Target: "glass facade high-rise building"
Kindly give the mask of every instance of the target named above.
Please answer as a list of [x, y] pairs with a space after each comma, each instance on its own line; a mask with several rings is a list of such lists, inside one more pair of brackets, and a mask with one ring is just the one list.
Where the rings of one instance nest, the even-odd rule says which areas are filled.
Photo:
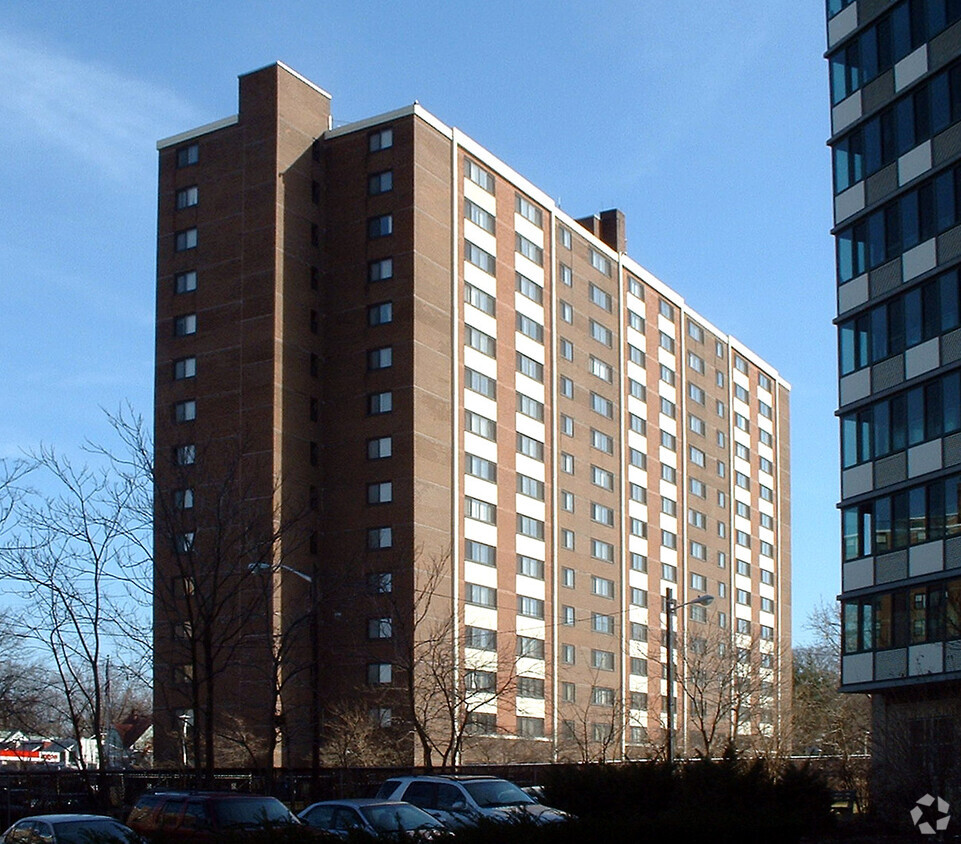
[[961, 253], [961, 2], [946, 0], [828, 0], [827, 21], [837, 274], [842, 550], [842, 690], [872, 694], [875, 789], [892, 794], [959, 782], [956, 748], [961, 735], [961, 339], [959, 276]]

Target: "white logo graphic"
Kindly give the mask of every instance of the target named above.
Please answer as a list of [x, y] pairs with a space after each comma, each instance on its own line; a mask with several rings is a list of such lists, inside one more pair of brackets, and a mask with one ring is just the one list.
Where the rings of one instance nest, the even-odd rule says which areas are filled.
[[[944, 799], [926, 794], [918, 800], [910, 813], [913, 823], [921, 834], [930, 835], [946, 830], [950, 821], [950, 806]], [[925, 816], [934, 821], [934, 825], [928, 820], [921, 820]], [[937, 803], [936, 810], [931, 808]]]

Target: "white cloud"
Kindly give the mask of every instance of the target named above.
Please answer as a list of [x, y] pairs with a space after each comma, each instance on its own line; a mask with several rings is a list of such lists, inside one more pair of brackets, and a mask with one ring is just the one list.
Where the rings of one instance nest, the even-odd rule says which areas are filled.
[[168, 91], [141, 80], [124, 76], [115, 70], [96, 62], [71, 57], [57, 51], [56, 47], [23, 37], [14, 38], [8, 33], [0, 33], [0, 89], [4, 92], [0, 102], [0, 118], [6, 133], [27, 136], [37, 142], [59, 147], [113, 178], [123, 180], [154, 164], [153, 160], [144, 155], [158, 137], [169, 133], [169, 126], [196, 125], [202, 121], [192, 107]]

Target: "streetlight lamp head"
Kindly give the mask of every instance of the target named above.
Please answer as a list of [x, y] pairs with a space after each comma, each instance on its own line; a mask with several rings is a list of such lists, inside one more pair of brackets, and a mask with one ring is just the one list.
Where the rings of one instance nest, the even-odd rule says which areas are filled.
[[714, 596], [709, 594], [704, 594], [695, 599], [692, 603], [700, 604], [706, 606], [710, 605], [714, 600]]

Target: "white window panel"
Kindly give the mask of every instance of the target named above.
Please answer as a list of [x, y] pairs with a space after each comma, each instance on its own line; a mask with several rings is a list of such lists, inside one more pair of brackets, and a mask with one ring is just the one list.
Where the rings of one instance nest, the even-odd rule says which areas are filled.
[[735, 457], [733, 463], [735, 471], [742, 473], [750, 477], [752, 472], [750, 463], [742, 458]]
[[628, 550], [631, 552], [639, 553], [647, 555], [649, 547], [649, 540], [645, 538], [632, 535], [629, 535], [628, 540]]
[[515, 291], [515, 310], [529, 317], [542, 325], [545, 325], [545, 311], [543, 306], [538, 304], [519, 292]]
[[[534, 438], [541, 442], [546, 442], [545, 435], [545, 423], [539, 421], [523, 414], [515, 413], [515, 427], [518, 432]], [[522, 391], [532, 397], [537, 398], [536, 394], [530, 389], [526, 389]], [[529, 387], [534, 384], [529, 379], [525, 379], [525, 386]], [[537, 400], [543, 401], [542, 397]], [[537, 464], [543, 466], [542, 462]], [[543, 480], [542, 476], [537, 478]]]
[[773, 435], [774, 433], [774, 424], [773, 420], [762, 416], [759, 414], [755, 414], [755, 420], [758, 427]]
[[677, 549], [669, 549], [665, 547], [661, 547], [659, 552], [661, 561], [662, 563], [666, 563], [676, 567], [678, 564], [678, 553]]
[[545, 463], [534, 459], [522, 454], [516, 453], [516, 471], [534, 478], [542, 482], [546, 481], [545, 468]]
[[516, 714], [521, 717], [532, 717], [546, 719], [545, 712], [545, 700], [519, 697], [516, 700], [517, 703]]
[[[647, 401], [628, 395], [627, 400], [627, 408], [629, 412], [647, 419]], [[639, 378], [634, 380], [639, 380], [644, 384], [644, 380]]]
[[497, 323], [496, 318], [488, 314], [465, 302], [464, 305], [464, 320], [467, 325], [471, 325], [497, 340]]
[[751, 534], [751, 525], [749, 520], [743, 517], [735, 515], [734, 520], [734, 526], [735, 530], [739, 530]]
[[516, 553], [534, 557], [538, 559], [545, 559], [545, 541], [517, 534], [515, 537], [515, 547]]
[[465, 432], [464, 437], [464, 445], [465, 451], [491, 461], [496, 464], [497, 462], [497, 447], [496, 443], [469, 432]]
[[[658, 458], [661, 463], [668, 465], [676, 469], [677, 467], [677, 453], [660, 446], [658, 446], [659, 451]], [[677, 496], [669, 496], [673, 498]]]
[[463, 398], [464, 408], [475, 412], [489, 419], [497, 420], [497, 406], [495, 401], [471, 390], [465, 389]]
[[[745, 575], [742, 575], [735, 573], [734, 578], [734, 585], [735, 589], [739, 589], [750, 592], [752, 589], [752, 583], [751, 578]], [[738, 555], [743, 559], [743, 555]]]
[[544, 247], [544, 231], [536, 226], [529, 220], [515, 212], [514, 217], [514, 223], [515, 231], [534, 243], [543, 249]]
[[498, 623], [496, 609], [476, 606], [467, 603], [464, 607], [464, 621], [466, 625], [496, 630]]
[[770, 446], [758, 442], [755, 447], [759, 456], [763, 457], [773, 462], [775, 459], [774, 449]]
[[776, 544], [775, 534], [773, 530], [768, 528], [759, 527], [757, 532], [758, 538], [762, 541], [768, 542], [772, 544]]
[[515, 250], [514, 268], [543, 287], [544, 283], [545, 273], [544, 268], [538, 265]]
[[545, 403], [545, 385], [519, 372], [515, 372], [515, 389], [533, 398], [542, 403]]
[[546, 679], [546, 673], [545, 660], [540, 660], [527, 657], [518, 657], [514, 669], [516, 675], [536, 677], [540, 679]]
[[464, 224], [464, 234], [467, 239], [491, 255], [497, 257], [497, 241], [495, 236], [481, 228], [466, 218]]
[[464, 366], [474, 370], [495, 380], [497, 377], [497, 361], [471, 347], [464, 347]]
[[521, 333], [515, 331], [515, 347], [517, 351], [522, 353], [542, 364], [546, 361], [544, 344], [540, 343]]
[[484, 270], [465, 260], [463, 262], [463, 273], [464, 281], [477, 287], [492, 296], [496, 296], [496, 281], [493, 276], [489, 275]]
[[742, 430], [734, 426], [733, 431], [733, 438], [736, 443], [740, 443], [747, 446], [751, 446], [751, 438], [749, 433]]
[[545, 581], [527, 577], [523, 575], [516, 575], [516, 593], [544, 600], [546, 599]]
[[497, 502], [497, 484], [472, 476], [468, 475], [464, 477], [464, 492], [467, 496], [491, 503], [496, 506]]
[[479, 670], [496, 671], [498, 666], [497, 652], [481, 651], [470, 648], [465, 648], [465, 668], [468, 670]]
[[[750, 621], [752, 617], [751, 614], [751, 607], [749, 606], [738, 604], [734, 604], [734, 614], [735, 618], [742, 618]], [[748, 643], [750, 640], [750, 636], [745, 635], [745, 639]]]
[[524, 495], [516, 494], [516, 512], [532, 517], [546, 522], [546, 503], [537, 500]]
[[776, 586], [769, 584], [760, 583], [757, 592], [760, 597], [768, 598], [774, 601], [777, 597], [776, 592]]
[[465, 561], [464, 565], [465, 577], [468, 582], [497, 589], [497, 568], [484, 565], [470, 561]]
[[750, 382], [748, 376], [732, 366], [731, 371], [731, 379], [733, 383], [736, 383], [750, 391]]
[[[676, 340], [676, 323], [658, 312], [657, 317], [657, 328], [667, 334]], [[678, 319], [678, 314], [681, 307], [677, 304], [664, 299], [675, 308], [675, 319]]]
[[662, 381], [658, 382], [658, 396], [662, 397], [670, 401], [676, 405], [680, 404], [678, 400], [676, 387], [669, 385]]
[[478, 205], [496, 217], [496, 200], [494, 196], [469, 179], [465, 175], [464, 182], [464, 195], [473, 202]]
[[[496, 525], [491, 525], [467, 518], [464, 518], [464, 534], [465, 538], [475, 540], [482, 543], [494, 546], [497, 544], [497, 529]], [[493, 570], [497, 570], [488, 566], [482, 566], [482, 568]]]

